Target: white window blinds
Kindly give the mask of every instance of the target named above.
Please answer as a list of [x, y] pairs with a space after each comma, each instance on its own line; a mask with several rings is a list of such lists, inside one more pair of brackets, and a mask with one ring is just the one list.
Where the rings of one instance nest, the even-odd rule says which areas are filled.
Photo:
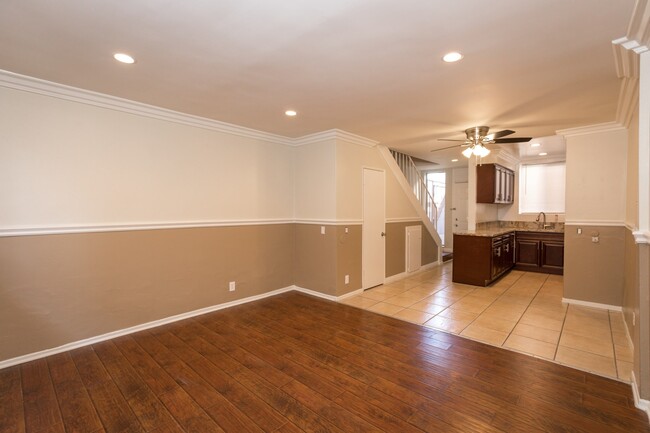
[[519, 213], [536, 213], [540, 212], [553, 213], [565, 213], [565, 183], [566, 171], [564, 162], [555, 162], [557, 163], [535, 164], [525, 164], [520, 166], [519, 185]]

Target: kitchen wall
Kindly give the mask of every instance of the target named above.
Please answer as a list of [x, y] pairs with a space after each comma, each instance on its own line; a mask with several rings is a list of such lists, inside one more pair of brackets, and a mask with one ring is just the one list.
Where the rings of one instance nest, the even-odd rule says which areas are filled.
[[[626, 128], [611, 124], [561, 131], [566, 138], [566, 210], [565, 245], [564, 298], [617, 306], [623, 305], [623, 293], [625, 245], [626, 184], [628, 135]], [[578, 228], [583, 232], [578, 234]]]

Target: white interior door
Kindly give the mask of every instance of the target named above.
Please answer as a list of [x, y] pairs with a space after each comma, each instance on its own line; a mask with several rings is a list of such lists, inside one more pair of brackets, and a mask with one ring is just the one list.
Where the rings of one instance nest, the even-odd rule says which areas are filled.
[[362, 238], [362, 285], [364, 289], [383, 284], [385, 275], [385, 173], [379, 170], [363, 169], [363, 215]]
[[[457, 183], [453, 185], [452, 200], [452, 229], [453, 233], [458, 231], [467, 230], [468, 226], [468, 183]], [[452, 238], [451, 246], [453, 249], [453, 236]]]

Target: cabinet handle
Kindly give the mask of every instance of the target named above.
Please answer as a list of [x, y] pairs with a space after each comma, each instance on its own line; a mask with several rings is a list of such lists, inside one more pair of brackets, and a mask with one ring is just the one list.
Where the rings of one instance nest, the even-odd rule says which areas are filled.
[[495, 251], [497, 257], [500, 257], [501, 255], [501, 247], [498, 247]]

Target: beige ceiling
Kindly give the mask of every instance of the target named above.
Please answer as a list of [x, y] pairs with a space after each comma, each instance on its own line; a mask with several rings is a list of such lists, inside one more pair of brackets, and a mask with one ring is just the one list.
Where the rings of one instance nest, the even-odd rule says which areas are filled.
[[[619, 82], [616, 77], [611, 41], [625, 35], [634, 0], [318, 0], [129, 0], [1, 0], [0, 5], [0, 68], [10, 71], [274, 133], [294, 137], [334, 128], [342, 129], [427, 158], [431, 149], [450, 145], [434, 140], [439, 137], [462, 138], [464, 128], [480, 124], [517, 130], [517, 135], [550, 136], [560, 129], [615, 120]], [[443, 64], [440, 56], [451, 50], [460, 50], [466, 57], [457, 64]], [[138, 62], [130, 67], [113, 61], [112, 54], [120, 51], [132, 54]], [[299, 111], [298, 117], [288, 118], [283, 114], [288, 107]]]

